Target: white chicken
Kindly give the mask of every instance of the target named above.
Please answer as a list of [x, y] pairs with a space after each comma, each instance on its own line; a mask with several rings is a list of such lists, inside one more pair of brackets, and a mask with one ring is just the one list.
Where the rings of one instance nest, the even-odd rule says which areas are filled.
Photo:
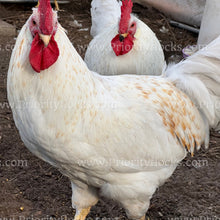
[[23, 141], [29, 150], [39, 157], [54, 166], [70, 179], [72, 186], [72, 203], [76, 211], [75, 220], [84, 220], [89, 212], [90, 208], [98, 201], [100, 194], [116, 201], [124, 207], [129, 218], [134, 219], [143, 219], [148, 209], [151, 198], [157, 187], [169, 178], [178, 164], [186, 155], [188, 150], [193, 154], [195, 147], [199, 148], [203, 142], [207, 147], [209, 140], [209, 127], [217, 127], [220, 119], [220, 111], [219, 107], [220, 97], [219, 85], [220, 81], [220, 38], [211, 43], [208, 47], [192, 56], [187, 60], [168, 69], [165, 76], [139, 76], [135, 75], [103, 76], [89, 70], [67, 37], [65, 31], [57, 21], [57, 13], [52, 10], [49, 0], [40, 0], [39, 9], [34, 8], [32, 14], [20, 32], [10, 60], [7, 85], [8, 99], [12, 109], [14, 120]]
[[92, 21], [91, 34], [94, 38], [90, 43], [85, 55], [85, 60], [90, 70], [97, 72], [103, 75], [134, 74], [160, 75], [163, 69], [165, 61], [164, 60], [164, 54], [160, 43], [155, 35], [149, 27], [131, 13], [132, 11], [133, 4], [131, 0], [123, 0], [120, 11], [120, 3], [116, 0], [93, 0], [91, 11]]
[[207, 0], [206, 3], [204, 12], [203, 16], [200, 30], [198, 40], [198, 45], [200, 48], [203, 47], [209, 43], [213, 40], [220, 35], [220, 28], [218, 24], [218, 22], [220, 19], [220, 1], [216, 0]]

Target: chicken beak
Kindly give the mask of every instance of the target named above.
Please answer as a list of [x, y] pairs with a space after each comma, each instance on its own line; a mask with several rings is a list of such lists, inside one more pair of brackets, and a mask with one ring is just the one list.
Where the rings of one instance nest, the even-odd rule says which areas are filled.
[[39, 34], [40, 38], [44, 43], [45, 47], [47, 47], [50, 41], [51, 37], [51, 35], [49, 35]]
[[128, 33], [123, 33], [125, 34], [120, 34], [119, 37], [120, 42], [122, 42], [128, 35]]
[[128, 33], [123, 33], [125, 34], [119, 34], [125, 38], [128, 36]]

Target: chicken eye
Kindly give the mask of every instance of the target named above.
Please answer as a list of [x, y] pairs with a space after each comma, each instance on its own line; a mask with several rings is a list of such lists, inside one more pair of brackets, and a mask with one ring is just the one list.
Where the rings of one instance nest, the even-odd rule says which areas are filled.
[[134, 23], [130, 26], [133, 27], [134, 27], [135, 24]]
[[36, 21], [34, 20], [32, 21], [34, 25], [36, 25]]

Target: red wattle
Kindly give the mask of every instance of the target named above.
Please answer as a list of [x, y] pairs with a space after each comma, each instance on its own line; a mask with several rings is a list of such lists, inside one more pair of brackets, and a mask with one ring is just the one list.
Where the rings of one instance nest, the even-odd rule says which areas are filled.
[[123, 55], [129, 52], [133, 47], [134, 42], [133, 42], [135, 38], [133, 37], [129, 34], [128, 35], [123, 41], [120, 41], [119, 38], [119, 34], [117, 35], [112, 39], [111, 44], [112, 48], [116, 55], [117, 56]]
[[46, 48], [43, 42], [40, 38], [38, 34], [37, 33], [33, 40], [29, 56], [29, 60], [32, 67], [35, 71], [39, 73], [42, 69], [43, 70], [47, 69], [56, 62], [59, 56], [59, 51], [58, 46], [54, 38], [54, 35], [52, 35], [52, 36], [49, 43], [47, 47]]

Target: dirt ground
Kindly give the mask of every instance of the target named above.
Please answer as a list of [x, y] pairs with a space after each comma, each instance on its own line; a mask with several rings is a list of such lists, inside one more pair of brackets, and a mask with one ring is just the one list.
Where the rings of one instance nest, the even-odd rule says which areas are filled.
[[[58, 219], [62, 220], [74, 217], [74, 211], [71, 206], [71, 194], [70, 183], [67, 178], [63, 176], [54, 168], [32, 155], [25, 147], [20, 138], [13, 121], [11, 111], [7, 104], [6, 83], [7, 71], [10, 57], [15, 39], [0, 36], [0, 135], [0, 220], [17, 219], [21, 220], [50, 219]], [[219, 198], [220, 190], [220, 134], [212, 132], [210, 143], [210, 148], [207, 150], [201, 149], [192, 159], [189, 155], [177, 169], [171, 178], [161, 187], [157, 191], [152, 198], [150, 208], [146, 216], [153, 220], [158, 219], [184, 219], [215, 220], [220, 219], [220, 202]], [[160, 40], [164, 48], [167, 60], [176, 60], [181, 58], [181, 49], [187, 45], [196, 43], [197, 36], [181, 29], [170, 27], [168, 20], [164, 15], [152, 8], [144, 8], [139, 5], [135, 5], [134, 12], [146, 23], [150, 26]], [[61, 7], [63, 11], [59, 12], [61, 24], [68, 30], [68, 36], [82, 57], [90, 40], [89, 29], [91, 25], [89, 7], [89, 0], [76, 0], [72, 3]], [[15, 25], [19, 31], [30, 14], [32, 5], [12, 4], [0, 4], [0, 18], [9, 23]], [[124, 210], [112, 201], [101, 199], [99, 203], [92, 209], [89, 215], [90, 219], [99, 218], [110, 218], [127, 219], [125, 215]], [[74, 18], [83, 27], [75, 26]], [[166, 33], [161, 32], [161, 27]]]

